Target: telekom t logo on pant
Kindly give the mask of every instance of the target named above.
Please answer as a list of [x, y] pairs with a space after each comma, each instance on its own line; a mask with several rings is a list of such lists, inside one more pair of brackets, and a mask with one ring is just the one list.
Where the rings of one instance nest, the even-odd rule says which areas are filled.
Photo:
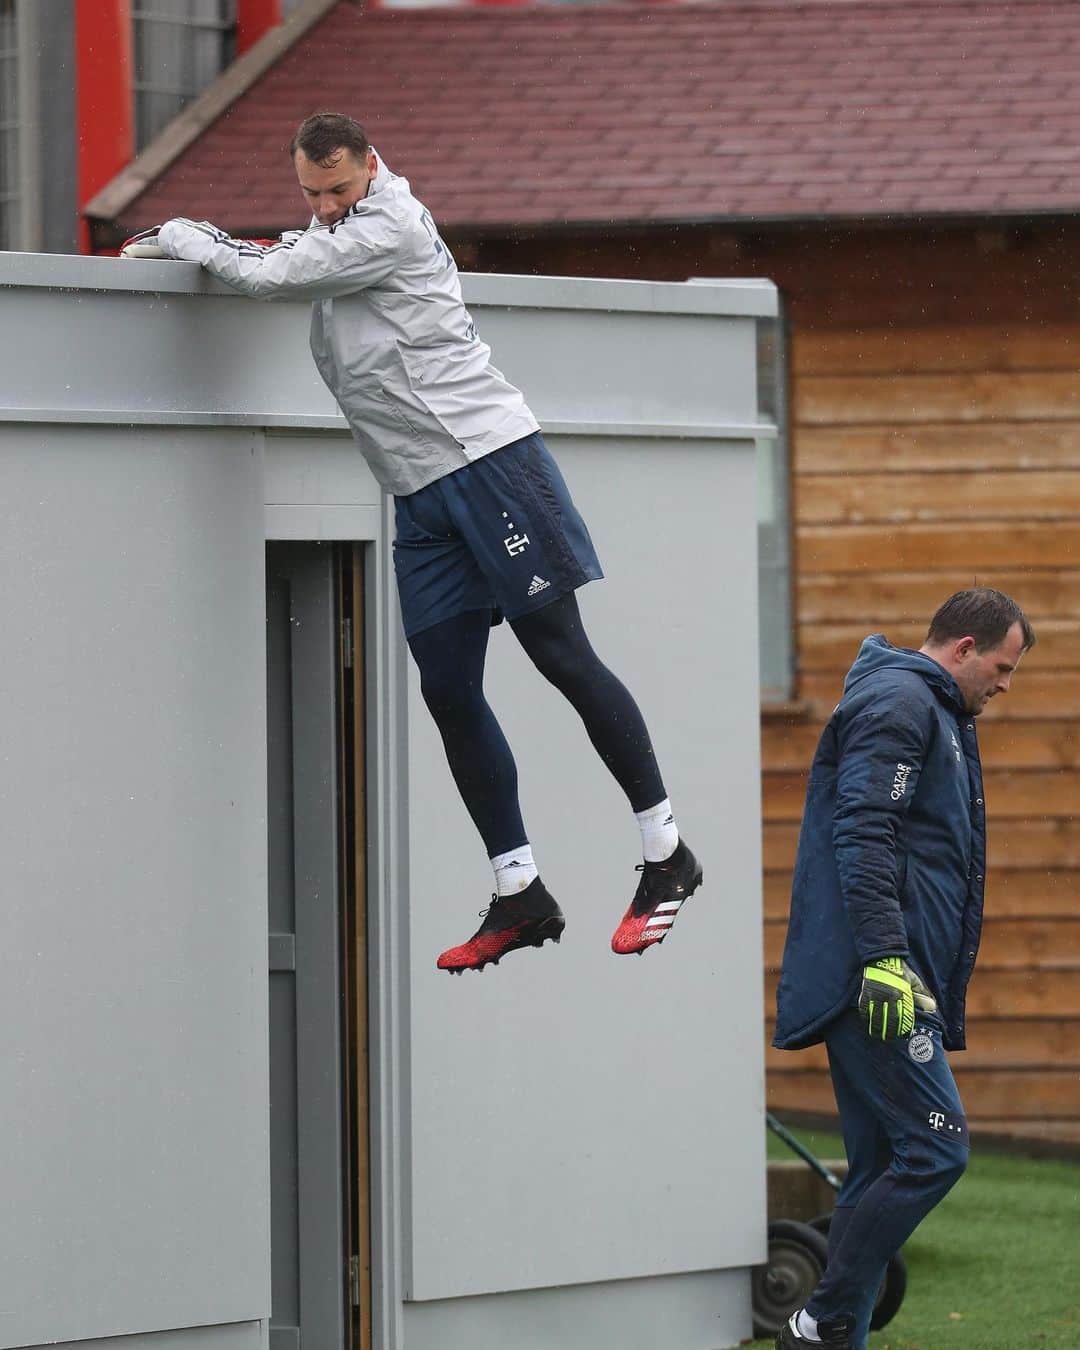
[[966, 1122], [963, 1115], [940, 1111], [931, 1111], [927, 1117], [930, 1128], [936, 1132], [945, 1132], [959, 1134], [962, 1138], [966, 1137]]
[[[524, 551], [530, 542], [527, 534], [512, 534], [502, 540], [508, 553], [512, 557]], [[507, 526], [512, 532], [515, 528], [514, 523], [508, 520], [508, 513], [502, 512], [503, 519], [507, 521]]]

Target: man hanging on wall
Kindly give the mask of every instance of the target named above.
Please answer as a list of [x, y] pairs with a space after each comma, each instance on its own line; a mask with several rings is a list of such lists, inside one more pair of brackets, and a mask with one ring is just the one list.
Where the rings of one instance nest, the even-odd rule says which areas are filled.
[[519, 808], [515, 760], [482, 689], [489, 628], [504, 617], [532, 661], [578, 710], [593, 745], [628, 797], [640, 828], [644, 860], [635, 894], [611, 940], [616, 954], [640, 953], [665, 938], [682, 904], [702, 882], [702, 867], [680, 838], [644, 720], [631, 694], [595, 654], [583, 627], [574, 591], [603, 574], [586, 527], [522, 395], [493, 365], [463, 303], [457, 269], [427, 210], [377, 156], [360, 125], [342, 114], [319, 114], [302, 123], [289, 147], [300, 188], [314, 216], [310, 227], [271, 242], [236, 240], [206, 222], [175, 219], [127, 243], [123, 256], [196, 260], [228, 285], [250, 296], [312, 299], [311, 349], [319, 371], [338, 402], [377, 480], [396, 500], [394, 560], [406, 636], [419, 670], [423, 696], [441, 734], [452, 774], [491, 859], [497, 892], [474, 937], [438, 957], [441, 970], [480, 969], [513, 950], [559, 940], [565, 919], [538, 874]]
[[1006, 693], [1022, 656], [1036, 641], [1030, 624], [1014, 601], [994, 589], [980, 588], [956, 593], [937, 610], [920, 651], [894, 648], [880, 635], [867, 638], [845, 680], [843, 696], [823, 733], [812, 765], [793, 881], [790, 923], [778, 990], [775, 1046], [794, 1050], [825, 1041], [849, 1165], [830, 1226], [828, 1268], [806, 1307], [793, 1316], [777, 1337], [778, 1350], [821, 1345], [864, 1350], [875, 1297], [891, 1257], [964, 1172], [969, 1132], [945, 1050], [963, 1049], [965, 993], [978, 950], [985, 874], [985, 811], [975, 720], [994, 696]]

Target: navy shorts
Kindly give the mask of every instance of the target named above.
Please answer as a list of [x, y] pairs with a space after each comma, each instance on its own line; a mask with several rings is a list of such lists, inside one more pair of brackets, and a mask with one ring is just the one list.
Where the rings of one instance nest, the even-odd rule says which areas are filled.
[[395, 498], [396, 526], [394, 561], [406, 637], [471, 610], [487, 609], [511, 622], [603, 575], [587, 527], [573, 503], [561, 473], [538, 432], [498, 449], [411, 494]]

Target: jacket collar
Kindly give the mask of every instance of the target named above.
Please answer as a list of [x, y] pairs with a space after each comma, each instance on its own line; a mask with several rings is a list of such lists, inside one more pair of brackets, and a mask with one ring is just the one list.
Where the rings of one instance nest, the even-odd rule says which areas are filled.
[[372, 150], [376, 157], [377, 167], [376, 173], [370, 183], [366, 197], [370, 197], [385, 189], [396, 177], [377, 153], [372, 146]]
[[962, 714], [966, 711], [961, 692], [954, 678], [945, 668], [928, 656], [910, 649], [895, 647], [881, 634], [875, 634], [864, 639], [857, 657], [845, 678], [844, 689], [845, 695], [865, 678], [884, 669], [904, 669], [919, 674], [931, 688], [939, 699]]

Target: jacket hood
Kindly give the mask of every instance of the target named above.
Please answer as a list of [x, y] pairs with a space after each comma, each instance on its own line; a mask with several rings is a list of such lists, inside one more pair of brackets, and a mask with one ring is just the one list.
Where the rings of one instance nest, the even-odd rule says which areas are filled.
[[848, 693], [866, 677], [888, 669], [899, 669], [912, 671], [920, 675], [941, 699], [956, 706], [962, 713], [965, 709], [962, 695], [954, 677], [932, 658], [913, 650], [895, 647], [881, 634], [875, 634], [864, 639], [857, 657], [845, 678], [844, 695]]
[[368, 192], [369, 196], [382, 190], [398, 177], [389, 168], [372, 146], [376, 158], [377, 168], [376, 173], [371, 182]]

